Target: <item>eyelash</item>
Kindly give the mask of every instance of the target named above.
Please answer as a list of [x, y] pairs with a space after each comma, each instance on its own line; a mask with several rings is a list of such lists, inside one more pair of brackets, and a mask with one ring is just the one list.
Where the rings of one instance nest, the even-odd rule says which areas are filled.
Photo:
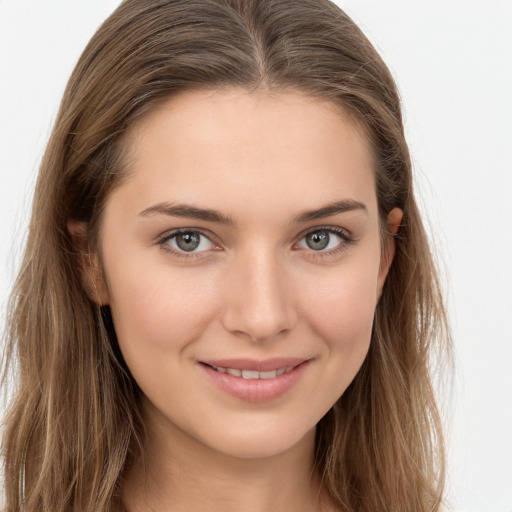
[[[312, 249], [308, 251], [315, 258], [322, 258], [334, 256], [348, 249], [356, 240], [349, 232], [341, 228], [329, 226], [319, 226], [302, 233], [299, 235], [297, 243], [301, 241], [307, 236], [313, 233], [324, 231], [330, 234], [334, 234], [342, 240], [335, 248], [326, 251], [316, 251]], [[201, 251], [197, 253], [182, 251], [178, 251], [172, 248], [168, 244], [169, 241], [182, 233], [197, 233], [206, 238], [213, 244], [216, 245], [212, 240], [210, 235], [206, 232], [198, 228], [182, 228], [173, 230], [164, 234], [158, 239], [157, 243], [163, 251], [171, 254], [176, 257], [189, 259], [201, 257], [202, 254], [208, 251]]]

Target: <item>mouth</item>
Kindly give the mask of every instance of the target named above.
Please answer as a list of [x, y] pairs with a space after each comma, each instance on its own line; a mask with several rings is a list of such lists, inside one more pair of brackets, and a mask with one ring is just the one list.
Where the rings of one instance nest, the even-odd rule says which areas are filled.
[[258, 361], [243, 359], [233, 360], [199, 361], [199, 365], [214, 384], [223, 391], [239, 399], [250, 402], [266, 402], [277, 398], [289, 391], [298, 383], [307, 367], [311, 362], [313, 358], [280, 358], [264, 361]]
[[290, 372], [299, 365], [292, 365], [285, 367], [278, 368], [274, 370], [266, 371], [259, 371], [255, 370], [234, 368], [210, 365], [206, 365], [218, 372], [231, 375], [236, 377], [240, 377], [247, 380], [262, 379], [274, 379], [275, 377], [283, 375]]

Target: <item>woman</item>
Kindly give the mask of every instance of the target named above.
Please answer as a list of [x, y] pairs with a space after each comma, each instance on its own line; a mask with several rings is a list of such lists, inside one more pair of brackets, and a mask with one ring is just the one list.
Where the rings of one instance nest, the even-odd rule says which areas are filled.
[[395, 84], [381, 59], [354, 23], [331, 2], [314, 0], [150, 0], [127, 0], [112, 14], [89, 43], [70, 80], [40, 170], [26, 252], [13, 296], [8, 364], [19, 364], [19, 386], [8, 417], [4, 438], [7, 509], [34, 511], [256, 510], [431, 511], [441, 506], [444, 472], [442, 435], [428, 369], [434, 348], [445, 348], [445, 317], [434, 268], [412, 191], [411, 169]]

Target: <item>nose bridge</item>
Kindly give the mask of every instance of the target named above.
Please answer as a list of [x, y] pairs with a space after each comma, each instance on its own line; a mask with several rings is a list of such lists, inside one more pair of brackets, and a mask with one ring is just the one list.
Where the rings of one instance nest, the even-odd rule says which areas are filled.
[[263, 249], [259, 247], [258, 251], [245, 250], [236, 256], [230, 269], [229, 284], [223, 319], [224, 325], [231, 332], [245, 335], [254, 341], [263, 341], [271, 338], [292, 328], [296, 320], [296, 315], [294, 310], [290, 285], [284, 263], [275, 252], [268, 248]]

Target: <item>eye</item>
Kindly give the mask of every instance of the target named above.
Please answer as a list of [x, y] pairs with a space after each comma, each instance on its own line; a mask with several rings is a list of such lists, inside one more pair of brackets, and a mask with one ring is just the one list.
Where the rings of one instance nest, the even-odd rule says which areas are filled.
[[305, 249], [309, 249], [316, 252], [322, 252], [333, 253], [344, 248], [353, 241], [352, 237], [347, 233], [344, 230], [331, 228], [320, 228], [306, 233], [297, 245], [298, 248]]
[[180, 255], [186, 256], [186, 253], [193, 254], [203, 252], [217, 248], [217, 246], [205, 235], [201, 231], [185, 229], [187, 230], [178, 230], [167, 234], [158, 242], [164, 250]]

